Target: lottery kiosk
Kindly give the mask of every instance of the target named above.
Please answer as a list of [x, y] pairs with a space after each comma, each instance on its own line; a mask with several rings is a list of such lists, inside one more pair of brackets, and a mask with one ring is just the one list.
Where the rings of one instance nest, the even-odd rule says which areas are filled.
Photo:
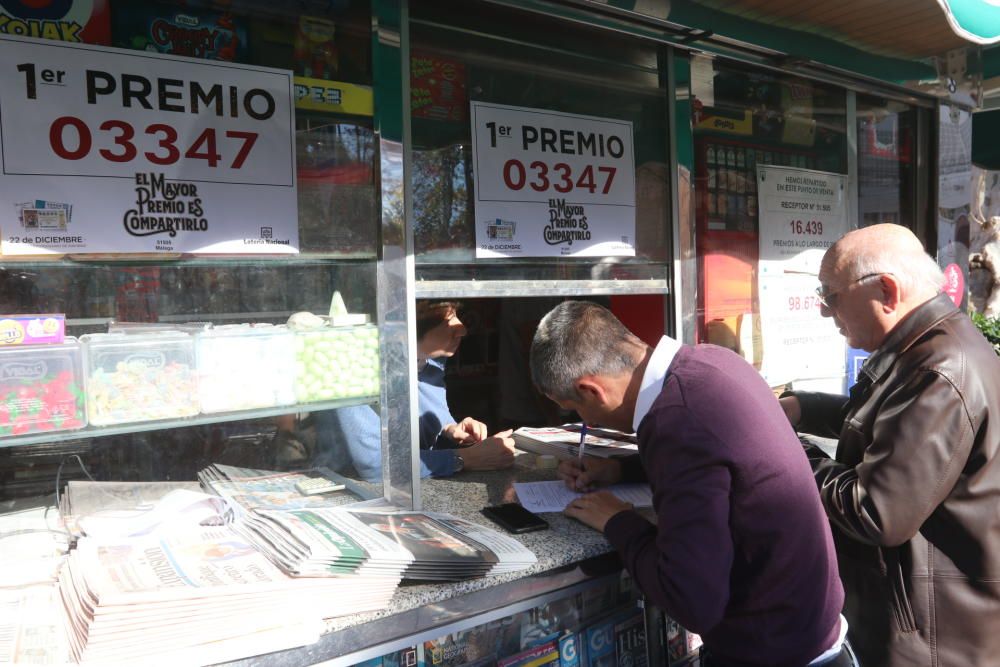
[[[960, 281], [967, 272], [969, 151], [975, 63], [940, 77], [930, 56], [962, 49], [961, 41], [936, 41], [937, 54], [872, 42], [866, 52], [799, 28], [774, 29], [767, 17], [747, 21], [694, 2], [307, 0], [294, 2], [73, 0], [61, 3], [0, 2], [0, 561], [22, 594], [2, 598], [20, 620], [0, 629], [0, 655], [36, 655], [57, 665], [59, 637], [57, 582], [80, 537], [62, 514], [148, 508], [142, 485], [165, 482], [192, 490], [212, 467], [289, 473], [324, 466], [343, 478], [358, 502], [382, 499], [396, 508], [445, 512], [479, 523], [483, 506], [514, 501], [512, 481], [552, 479], [555, 473], [524, 454], [506, 471], [422, 478], [418, 437], [416, 303], [454, 301], [467, 332], [445, 372], [450, 412], [482, 421], [491, 431], [574, 420], [531, 385], [526, 355], [538, 319], [564, 298], [601, 302], [650, 345], [662, 336], [723, 345], [743, 355], [777, 390], [789, 386], [842, 390], [858, 357], [820, 314], [813, 290], [822, 251], [847, 230], [880, 221], [910, 225]], [[448, 583], [404, 584], [381, 611], [327, 617], [315, 641], [280, 647], [262, 640], [232, 664], [566, 665], [696, 662], [698, 638], [643, 602], [603, 536], [555, 512], [547, 531], [517, 537], [538, 559], [524, 572]], [[383, 474], [374, 482], [360, 479], [345, 452], [328, 446], [319, 414], [364, 407], [374, 417]], [[106, 501], [77, 495], [90, 482], [120, 483]]]

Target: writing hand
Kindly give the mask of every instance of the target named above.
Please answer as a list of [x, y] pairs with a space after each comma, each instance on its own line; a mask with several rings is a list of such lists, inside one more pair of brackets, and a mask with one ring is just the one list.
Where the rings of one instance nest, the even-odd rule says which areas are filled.
[[632, 509], [632, 505], [621, 500], [609, 492], [605, 491], [597, 491], [577, 498], [570, 502], [564, 510], [564, 514], [576, 519], [597, 530], [603, 532], [607, 522], [614, 516], [624, 510]]
[[621, 467], [619, 462], [613, 459], [605, 459], [597, 457], [585, 456], [581, 462], [577, 459], [565, 460], [560, 463], [557, 472], [558, 477], [564, 480], [569, 488], [579, 491], [591, 491], [601, 486], [617, 483], [621, 478]]

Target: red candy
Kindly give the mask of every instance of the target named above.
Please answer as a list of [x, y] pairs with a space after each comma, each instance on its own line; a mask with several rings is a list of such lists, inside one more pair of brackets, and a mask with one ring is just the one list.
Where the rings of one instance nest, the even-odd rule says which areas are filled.
[[5, 378], [0, 381], [0, 436], [21, 435], [36, 432], [76, 429], [84, 426], [84, 395], [81, 387], [74, 381], [72, 372], [63, 370], [53, 375], [31, 378]]

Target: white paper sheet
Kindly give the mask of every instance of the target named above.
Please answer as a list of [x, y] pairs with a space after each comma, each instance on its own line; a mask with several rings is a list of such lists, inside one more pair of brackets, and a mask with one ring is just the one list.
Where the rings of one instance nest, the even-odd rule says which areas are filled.
[[[515, 482], [514, 487], [521, 505], [526, 509], [535, 512], [561, 512], [571, 500], [586, 494], [570, 490], [562, 480], [540, 482]], [[653, 504], [651, 490], [648, 484], [633, 484], [618, 484], [600, 489], [609, 491], [620, 499], [637, 507], [649, 507]]]

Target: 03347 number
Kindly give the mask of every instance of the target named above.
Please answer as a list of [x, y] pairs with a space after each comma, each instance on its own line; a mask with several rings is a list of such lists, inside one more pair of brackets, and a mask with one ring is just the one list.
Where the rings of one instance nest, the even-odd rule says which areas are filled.
[[[508, 189], [514, 191], [522, 190], [526, 186], [537, 192], [545, 192], [551, 190], [561, 193], [568, 193], [576, 189], [586, 190], [593, 194], [601, 187], [601, 194], [609, 194], [617, 169], [613, 167], [586, 165], [576, 174], [567, 163], [556, 163], [550, 167], [547, 163], [537, 160], [532, 162], [526, 167], [524, 163], [516, 159], [508, 159], [503, 168], [503, 180]], [[603, 183], [596, 182], [603, 179]]]
[[[150, 163], [158, 165], [169, 165], [177, 163], [182, 157], [193, 160], [203, 160], [214, 169], [223, 160], [216, 129], [211, 127], [204, 130], [186, 147], [177, 146], [178, 133], [172, 126], [161, 123], [150, 124], [140, 131], [154, 143], [155, 150], [143, 150], [136, 145], [138, 131], [130, 123], [120, 120], [106, 120], [98, 126], [98, 140], [103, 136], [111, 141], [111, 146], [99, 147], [96, 152], [105, 160], [116, 163], [126, 163], [135, 160], [140, 152]], [[49, 142], [54, 153], [62, 159], [74, 161], [83, 159], [90, 155], [94, 148], [95, 136], [88, 124], [78, 117], [64, 115], [54, 120], [49, 129]], [[258, 133], [230, 130], [224, 132], [225, 139], [237, 141], [235, 155], [229, 165], [230, 169], [241, 169], [258, 139]], [[229, 149], [232, 142], [224, 141]]]

